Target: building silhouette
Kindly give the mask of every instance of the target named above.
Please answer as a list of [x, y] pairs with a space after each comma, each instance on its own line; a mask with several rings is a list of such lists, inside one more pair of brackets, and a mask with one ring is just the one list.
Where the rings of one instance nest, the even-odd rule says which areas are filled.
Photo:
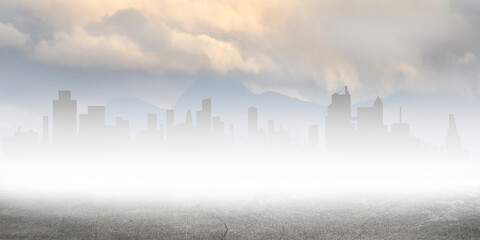
[[459, 135], [455, 119], [454, 114], [449, 114], [449, 127], [447, 133], [445, 146], [445, 150], [448, 158], [449, 157], [462, 158], [466, 158], [468, 154], [465, 150], [462, 149], [461, 144], [461, 139]]
[[147, 116], [147, 120], [148, 130], [151, 131], [155, 131], [159, 130], [157, 128], [158, 124], [157, 119], [157, 115], [155, 114], [148, 114]]
[[147, 130], [138, 132], [136, 137], [136, 141], [137, 140], [143, 143], [156, 144], [163, 142], [164, 138], [164, 136], [163, 125], [159, 130], [158, 125], [157, 118], [157, 114], [148, 114], [147, 117]]
[[169, 140], [172, 138], [173, 138], [175, 124], [174, 117], [174, 110], [172, 109], [168, 109], [170, 110], [166, 110], [166, 139]]
[[406, 123], [402, 122], [401, 111], [400, 109], [399, 122], [391, 124], [391, 130], [389, 133], [387, 127], [383, 122], [384, 115], [383, 104], [378, 96], [371, 107], [357, 107], [357, 117], [352, 117], [350, 113], [351, 109], [351, 98], [346, 86], [342, 93], [336, 93], [332, 95], [332, 103], [328, 106], [328, 110], [325, 123], [326, 139], [326, 150], [331, 153], [352, 154], [350, 157], [355, 158], [359, 156], [369, 157], [367, 159], [380, 159], [392, 157], [392, 154], [401, 155], [405, 157], [414, 154], [420, 154], [421, 142], [410, 135], [410, 125]]
[[48, 143], [49, 141], [49, 117], [47, 116], [43, 116], [43, 143]]
[[[346, 85], [340, 92], [336, 93], [331, 96], [332, 101], [327, 110], [327, 114], [325, 118], [325, 134], [326, 146], [329, 151], [345, 151], [349, 146], [354, 134], [354, 124], [352, 123], [351, 110], [351, 96]], [[340, 93], [343, 91], [343, 94]]]
[[403, 119], [403, 114], [401, 106], [399, 109], [399, 117], [398, 122], [395, 122], [390, 125], [390, 129], [388, 141], [386, 144], [390, 153], [394, 153], [397, 156], [411, 157], [413, 155], [417, 155], [421, 153], [422, 149], [422, 145], [419, 139], [414, 137], [411, 135], [410, 124], [406, 123]]
[[25, 156], [34, 155], [38, 146], [38, 134], [32, 130], [28, 131], [22, 131], [20, 127], [19, 127], [13, 136], [4, 138], [4, 152], [7, 157], [21, 157]]
[[234, 126], [235, 125], [231, 124], [229, 126], [229, 136], [231, 141], [235, 140], [234, 139]]
[[115, 122], [115, 126], [107, 126], [107, 127], [112, 130], [108, 132], [112, 132], [111, 139], [116, 142], [125, 143], [130, 141], [130, 124], [129, 120], [122, 119], [124, 118], [122, 117], [116, 117]]
[[193, 129], [193, 121], [192, 114], [190, 110], [190, 108], [187, 112], [186, 117], [186, 121], [185, 119], [184, 125], [188, 127]]
[[278, 131], [275, 131], [273, 125], [273, 131], [270, 139], [271, 143], [277, 146], [286, 146], [290, 145], [290, 139], [289, 135], [287, 131], [284, 131], [283, 124], [280, 124], [279, 129]]
[[308, 137], [309, 145], [313, 147], [318, 147], [319, 145], [319, 130], [318, 125], [309, 125], [308, 128]]
[[364, 135], [379, 134], [386, 130], [383, 121], [383, 104], [380, 98], [377, 97], [372, 107], [357, 107], [357, 129], [358, 133]]
[[399, 111], [399, 122], [395, 123], [392, 123], [390, 127], [390, 133], [394, 139], [403, 140], [410, 138], [411, 135], [410, 130], [410, 126], [408, 123], [402, 122], [402, 108], [400, 108]]
[[364, 154], [373, 154], [379, 156], [383, 152], [385, 152], [388, 145], [386, 141], [387, 135], [387, 126], [383, 124], [383, 104], [379, 96], [374, 102], [372, 107], [357, 107], [357, 116], [353, 119], [356, 120], [356, 132], [354, 141], [351, 146], [357, 153]]
[[267, 129], [267, 136], [269, 141], [272, 142], [274, 141], [274, 120], [268, 120]]
[[200, 134], [205, 135], [207, 135], [211, 133], [212, 129], [212, 122], [211, 103], [211, 99], [210, 98], [202, 100], [202, 110], [197, 111], [196, 114], [196, 127]]
[[249, 107], [251, 108], [248, 108], [248, 138], [250, 141], [254, 141], [258, 140], [258, 112], [257, 108], [253, 107]]
[[288, 134], [283, 128], [283, 124], [280, 124], [279, 129], [277, 132], [275, 129], [275, 121], [273, 120], [268, 120], [267, 125], [267, 135], [268, 141], [271, 145], [275, 145], [277, 146], [282, 145], [284, 146], [289, 144], [290, 142], [290, 138]]
[[185, 144], [185, 143], [194, 141], [196, 139], [195, 135], [195, 129], [194, 127], [192, 114], [190, 109], [189, 108], [186, 114], [185, 121], [185, 122], [177, 124], [168, 136], [169, 136], [169, 141], [174, 142], [178, 144]]
[[87, 114], [79, 114], [79, 139], [86, 141], [98, 141], [103, 140], [107, 138], [106, 134], [105, 117], [105, 106], [88, 106]]
[[[135, 139], [131, 140], [130, 122], [122, 117], [116, 117], [114, 125], [106, 125], [105, 112], [105, 106], [88, 106], [87, 113], [78, 115], [78, 127], [77, 123], [77, 100], [71, 100], [71, 91], [59, 91], [57, 100], [53, 100], [53, 145], [47, 149], [54, 149], [56, 153], [64, 153], [70, 156], [76, 151], [95, 153], [107, 150], [113, 152], [142, 149], [155, 152], [154, 156], [160, 153], [162, 145], [185, 148], [201, 146], [202, 151], [211, 151], [206, 144], [215, 143], [214, 150], [223, 143], [234, 142], [234, 125], [229, 123], [228, 136], [225, 132], [225, 121], [219, 116], [212, 117], [212, 102], [210, 98], [202, 100], [202, 109], [196, 112], [195, 124], [190, 108], [186, 114], [185, 121], [175, 125], [173, 109], [166, 110], [166, 125], [159, 124], [157, 114], [146, 114], [147, 129], [136, 133]], [[383, 121], [383, 103], [378, 96], [371, 107], [357, 107], [357, 117], [351, 117], [351, 96], [346, 86], [341, 91], [332, 95], [332, 102], [328, 107], [325, 119], [325, 149], [334, 156], [356, 159], [360, 156], [370, 159], [384, 159], [394, 157], [401, 159], [412, 156], [433, 156], [437, 157], [439, 152], [449, 156], [467, 158], [469, 154], [461, 148], [461, 141], [453, 113], [449, 115], [449, 127], [445, 141], [445, 151], [436, 150], [427, 144], [422, 144], [419, 139], [412, 136], [410, 132], [410, 125], [403, 121], [401, 107], [399, 113], [399, 121], [391, 124], [389, 132]], [[267, 130], [259, 129], [258, 120], [258, 108], [251, 106], [248, 110], [248, 140], [254, 148], [258, 146], [263, 150], [268, 149], [277, 153], [282, 150], [282, 146], [299, 146], [292, 143], [289, 133], [283, 129], [283, 123], [276, 129], [274, 120], [267, 120]], [[43, 116], [43, 133], [42, 144], [38, 144], [38, 134], [32, 131], [26, 132], [19, 130], [11, 137], [4, 138], [4, 153], [11, 154], [40, 153], [40, 147], [47, 148], [49, 142], [49, 116]], [[308, 146], [319, 147], [319, 125], [308, 125]], [[169, 144], [159, 144], [165, 141]], [[77, 127], [79, 141], [77, 141]]]
[[77, 104], [76, 100], [71, 100], [71, 91], [59, 91], [58, 96], [58, 100], [53, 100], [53, 141], [57, 143], [69, 143], [73, 142], [76, 138], [77, 130]]
[[225, 122], [221, 120], [219, 116], [216, 116], [212, 118], [212, 133], [215, 139], [221, 139], [224, 137], [225, 133]]

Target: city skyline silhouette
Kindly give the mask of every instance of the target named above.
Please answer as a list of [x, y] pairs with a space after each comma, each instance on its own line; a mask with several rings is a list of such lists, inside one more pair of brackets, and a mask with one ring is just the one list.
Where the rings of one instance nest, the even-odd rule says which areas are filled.
[[[77, 100], [73, 99], [70, 90], [58, 90], [58, 99], [52, 100], [53, 113], [51, 127], [49, 122], [50, 116], [43, 116], [42, 121], [43, 126], [41, 139], [38, 139], [38, 133], [32, 130], [25, 132], [19, 127], [14, 136], [5, 137], [4, 142], [5, 156], [15, 158], [16, 154], [22, 155], [24, 151], [32, 154], [50, 144], [59, 151], [69, 151], [73, 154], [77, 151], [83, 151], [95, 146], [95, 151], [104, 150], [103, 154], [114, 154], [118, 147], [126, 148], [137, 145], [145, 145], [151, 150], [157, 151], [174, 146], [186, 150], [195, 145], [209, 145], [220, 148], [228, 144], [270, 146], [270, 151], [278, 151], [271, 146], [279, 148], [289, 147], [318, 149], [318, 159], [330, 158], [337, 154], [346, 155], [352, 158], [373, 157], [388, 160], [391, 155], [401, 155], [407, 157], [423, 156], [427, 158], [434, 157], [448, 157], [452, 159], [468, 159], [468, 151], [462, 148], [460, 138], [453, 113], [449, 115], [449, 127], [446, 135], [444, 148], [437, 149], [427, 146], [419, 139], [410, 134], [410, 125], [402, 120], [402, 108], [399, 109], [399, 121], [389, 125], [384, 123], [384, 105], [378, 96], [371, 107], [357, 107], [357, 116], [352, 116], [351, 96], [346, 85], [341, 91], [331, 95], [331, 103], [328, 107], [324, 127], [313, 124], [305, 126], [306, 144], [300, 145], [289, 137], [289, 132], [284, 130], [280, 119], [267, 119], [266, 129], [259, 127], [258, 121], [259, 109], [253, 106], [247, 108], [247, 139], [235, 139], [235, 125], [221, 120], [221, 115], [212, 117], [212, 98], [201, 100], [201, 110], [195, 110], [195, 123], [191, 109], [187, 109], [185, 121], [174, 121], [175, 109], [165, 110], [164, 121], [158, 119], [159, 115], [151, 113], [144, 116], [147, 128], [136, 132], [131, 131], [129, 120], [121, 116], [116, 116], [114, 125], [106, 124], [106, 106], [87, 106], [87, 113], [77, 113]], [[319, 129], [325, 131], [325, 146], [320, 145]], [[278, 120], [280, 124], [274, 125]], [[52, 136], [49, 135], [52, 128]]]

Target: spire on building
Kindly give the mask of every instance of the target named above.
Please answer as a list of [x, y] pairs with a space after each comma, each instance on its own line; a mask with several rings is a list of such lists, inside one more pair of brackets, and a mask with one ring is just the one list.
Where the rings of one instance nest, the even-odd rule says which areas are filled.
[[383, 108], [383, 104], [379, 96], [378, 95], [374, 103], [374, 107], [377, 108]]
[[455, 119], [453, 114], [449, 114], [449, 128], [447, 133], [446, 142], [446, 149], [447, 153], [452, 153], [459, 152], [461, 149], [461, 140], [459, 136], [457, 128]]
[[185, 123], [187, 124], [185, 125], [192, 126], [193, 126], [193, 121], [192, 116], [190, 108], [187, 112], [186, 119]]

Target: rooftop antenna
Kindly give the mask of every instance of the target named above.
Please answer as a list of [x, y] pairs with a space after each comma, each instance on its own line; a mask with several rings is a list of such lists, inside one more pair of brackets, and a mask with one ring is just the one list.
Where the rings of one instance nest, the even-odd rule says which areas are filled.
[[344, 92], [344, 94], [347, 95], [348, 94], [348, 90], [347, 86], [344, 86], [341, 90], [336, 93], [340, 94], [343, 90]]

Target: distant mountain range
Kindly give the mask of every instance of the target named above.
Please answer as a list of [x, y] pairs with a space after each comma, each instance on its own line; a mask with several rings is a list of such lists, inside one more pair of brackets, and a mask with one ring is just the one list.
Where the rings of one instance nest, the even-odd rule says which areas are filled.
[[[279, 130], [279, 124], [283, 124], [284, 130], [289, 131], [291, 137], [298, 141], [306, 140], [308, 124], [319, 125], [321, 142], [323, 138], [324, 120], [328, 108], [316, 104], [289, 97], [276, 92], [252, 93], [241, 83], [234, 81], [208, 80], [200, 79], [185, 91], [177, 101], [175, 107], [175, 120], [177, 124], [185, 121], [186, 113], [189, 108], [192, 112], [194, 122], [196, 110], [201, 110], [201, 100], [208, 98], [212, 99], [212, 116], [219, 116], [225, 123], [225, 129], [227, 133], [229, 124], [233, 124], [236, 136], [245, 140], [247, 136], [247, 116], [248, 108], [253, 106], [258, 109], [258, 124], [261, 129], [267, 129], [267, 120], [275, 120], [275, 129]], [[403, 107], [403, 121], [411, 124], [412, 134], [424, 141], [429, 142], [437, 146], [443, 146], [448, 126], [448, 114], [455, 114], [459, 131], [466, 147], [472, 148], [476, 143], [476, 137], [480, 131], [480, 115], [476, 106], [480, 106], [480, 99], [437, 94], [418, 94], [399, 93], [382, 98], [384, 105], [384, 123], [388, 125], [399, 120], [399, 107]], [[109, 101], [106, 105], [107, 122], [112, 125], [116, 116], [122, 116], [131, 122], [131, 128], [134, 133], [147, 128], [147, 114], [152, 113], [158, 114], [158, 123], [165, 123], [165, 110], [150, 103], [137, 98], [119, 98]], [[352, 105], [352, 115], [356, 116], [356, 107], [361, 106], [372, 106], [374, 99]]]
[[[241, 137], [246, 137], [247, 121], [247, 116], [248, 108], [253, 106], [258, 109], [259, 128], [266, 129], [268, 120], [275, 120], [275, 129], [278, 130], [280, 122], [283, 126], [284, 130], [290, 131], [293, 138], [302, 138], [306, 137], [308, 125], [311, 124], [323, 125], [326, 108], [318, 105], [293, 98], [274, 92], [267, 92], [259, 94], [255, 94], [249, 91], [243, 84], [231, 81], [226, 81], [206, 80], [202, 79], [197, 81], [189, 88], [184, 93], [177, 101], [175, 108], [175, 120], [176, 124], [184, 122], [187, 110], [191, 110], [195, 122], [195, 112], [201, 109], [201, 101], [207, 98], [211, 98], [212, 102], [212, 116], [220, 116], [221, 120], [225, 122], [226, 132], [229, 124], [234, 124], [235, 132]], [[165, 110], [154, 105], [137, 98], [119, 98], [109, 101], [106, 105], [106, 113], [108, 121], [112, 124], [115, 116], [121, 116], [131, 121], [131, 126], [133, 131], [141, 130], [146, 128], [146, 114], [153, 113], [159, 114], [159, 123], [165, 123]]]
[[125, 119], [130, 121], [130, 127], [133, 132], [136, 132], [147, 129], [147, 114], [158, 114], [158, 123], [165, 123], [165, 110], [150, 103], [142, 100], [138, 98], [131, 98], [123, 97], [108, 101], [105, 107], [106, 115], [106, 122], [111, 125], [115, 123], [115, 118], [119, 116]]

